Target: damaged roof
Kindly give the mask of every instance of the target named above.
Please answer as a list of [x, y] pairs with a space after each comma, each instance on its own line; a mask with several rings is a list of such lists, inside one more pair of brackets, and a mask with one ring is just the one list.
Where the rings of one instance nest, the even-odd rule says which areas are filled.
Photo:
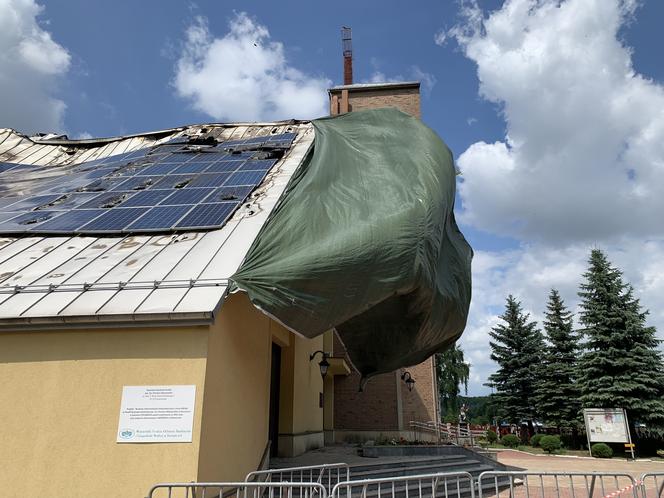
[[314, 130], [309, 122], [282, 122], [278, 123], [197, 125], [132, 136], [74, 141], [62, 136], [28, 137], [8, 129], [0, 130], [0, 329], [9, 329], [102, 324], [209, 323], [225, 297], [229, 277], [235, 272], [313, 142]]

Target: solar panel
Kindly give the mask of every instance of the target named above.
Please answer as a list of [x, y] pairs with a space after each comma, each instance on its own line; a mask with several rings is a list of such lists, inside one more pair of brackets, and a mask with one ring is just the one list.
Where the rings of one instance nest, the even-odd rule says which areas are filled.
[[188, 162], [176, 168], [173, 172], [175, 174], [179, 174], [200, 173], [204, 172], [212, 163], [202, 162]]
[[191, 205], [180, 205], [178, 206], [158, 206], [151, 209], [144, 215], [136, 221], [128, 226], [126, 230], [156, 230], [173, 227], [192, 207]]
[[22, 214], [14, 213], [16, 216], [0, 223], [0, 232], [16, 232], [27, 231], [33, 226], [44, 222], [60, 214], [59, 212], [41, 211], [37, 211], [35, 212], [30, 212]]
[[113, 191], [99, 194], [89, 201], [81, 205], [81, 209], [106, 208], [111, 208], [121, 204], [124, 201], [131, 197], [133, 193], [129, 192]]
[[193, 187], [218, 187], [224, 184], [224, 183], [230, 175], [229, 173], [220, 173], [216, 174], [203, 174], [199, 175], [192, 180], [187, 186], [188, 188]]
[[34, 226], [30, 231], [37, 232], [72, 232], [77, 230], [78, 228], [101, 215], [105, 212], [110, 212], [99, 209], [86, 210], [75, 210], [64, 212], [57, 212], [58, 216], [38, 225]]
[[238, 160], [224, 160], [211, 164], [208, 168], [206, 172], [210, 173], [229, 172], [234, 172], [244, 164], [244, 161]]
[[[222, 142], [218, 144], [194, 141], [184, 135], [169, 143], [76, 164], [50, 167], [0, 162], [0, 233], [132, 233], [220, 228], [260, 183], [277, 161], [270, 158], [273, 150], [291, 143], [296, 134], [274, 134]], [[29, 196], [15, 194], [29, 192]]]
[[28, 211], [37, 208], [42, 205], [46, 204], [58, 198], [60, 196], [56, 194], [54, 195], [46, 195], [31, 197], [27, 197], [17, 198], [15, 202], [10, 204], [3, 208], [4, 211]]
[[170, 173], [178, 167], [178, 164], [174, 163], [160, 163], [149, 165], [137, 172], [137, 175], [144, 176], [158, 176], [165, 175]]
[[239, 202], [224, 202], [220, 203], [200, 204], [194, 207], [175, 227], [201, 228], [210, 228], [223, 225], [225, 222], [240, 204]]
[[150, 190], [146, 190], [138, 192], [122, 203], [122, 207], [149, 207], [157, 205], [161, 201], [173, 193], [171, 189], [154, 189]]
[[107, 211], [99, 217], [80, 227], [77, 231], [84, 232], [95, 232], [118, 231], [122, 230], [138, 218], [147, 212], [149, 208], [115, 208]]
[[253, 160], [245, 162], [238, 168], [239, 171], [248, 170], [254, 170], [254, 171], [258, 170], [265, 171], [269, 170], [273, 167], [277, 160], [270, 159], [272, 160]]
[[210, 196], [206, 198], [206, 202], [233, 201], [243, 201], [255, 187], [252, 186], [236, 186], [232, 187], [221, 187], [215, 190]]
[[196, 204], [202, 201], [215, 190], [211, 188], [187, 188], [174, 191], [172, 194], [159, 203], [162, 205], [171, 205], [192, 204]]
[[247, 185], [256, 185], [261, 182], [267, 172], [263, 171], [243, 171], [239, 172], [233, 173], [225, 183], [224, 185], [228, 186]]

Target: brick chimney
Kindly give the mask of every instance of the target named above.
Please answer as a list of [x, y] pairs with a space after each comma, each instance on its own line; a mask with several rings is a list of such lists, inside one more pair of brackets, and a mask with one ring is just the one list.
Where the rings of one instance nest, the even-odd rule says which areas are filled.
[[409, 82], [373, 83], [344, 85], [333, 87], [328, 90], [330, 102], [330, 114], [335, 115], [353, 111], [386, 107], [394, 107], [421, 120], [420, 99], [420, 81]]

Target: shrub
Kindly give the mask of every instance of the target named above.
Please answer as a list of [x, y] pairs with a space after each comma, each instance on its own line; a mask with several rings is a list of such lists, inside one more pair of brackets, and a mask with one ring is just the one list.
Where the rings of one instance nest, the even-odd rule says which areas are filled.
[[573, 435], [573, 434], [568, 433], [564, 433], [560, 435], [561, 441], [563, 447], [569, 449], [577, 449], [579, 446], [577, 439]]
[[505, 447], [512, 448], [516, 448], [519, 446], [520, 442], [519, 438], [515, 435], [511, 434], [507, 434], [509, 435], [506, 435], [501, 438], [501, 442]]
[[494, 431], [490, 429], [489, 429], [486, 434], [486, 438], [489, 443], [492, 444], [496, 443], [496, 442], [498, 439], [497, 433]]
[[660, 449], [656, 451], [657, 456], [661, 458], [664, 458], [664, 449]]
[[592, 456], [599, 458], [611, 458], [613, 454], [613, 450], [607, 444], [603, 443], [597, 443], [592, 445], [591, 452]]
[[561, 441], [559, 436], [555, 435], [546, 435], [540, 438], [539, 444], [541, 448], [548, 453], [552, 453], [561, 448]]
[[538, 447], [540, 443], [540, 441], [543, 436], [542, 434], [536, 434], [532, 436], [530, 440], [530, 445], [533, 447]]

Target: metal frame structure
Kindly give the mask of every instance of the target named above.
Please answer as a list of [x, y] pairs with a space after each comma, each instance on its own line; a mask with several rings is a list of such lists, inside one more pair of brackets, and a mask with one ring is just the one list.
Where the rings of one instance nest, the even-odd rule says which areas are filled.
[[375, 479], [353, 480], [337, 484], [333, 489], [330, 495], [331, 498], [348, 498], [355, 497], [368, 498], [396, 498], [401, 495], [410, 498], [459, 498], [463, 496], [475, 496], [474, 489], [475, 485], [472, 475], [467, 472], [454, 472], [450, 473], [440, 473], [405, 476]]
[[477, 497], [494, 496], [498, 498], [502, 496], [513, 498], [524, 497], [560, 498], [564, 497], [577, 498], [605, 498], [611, 496], [617, 496], [639, 498], [639, 482], [632, 476], [626, 473], [541, 472], [499, 471], [482, 472], [477, 479]]
[[245, 478], [245, 482], [288, 482], [292, 483], [309, 482], [323, 485], [328, 493], [330, 494], [334, 486], [340, 482], [346, 481], [350, 481], [350, 469], [348, 464], [344, 463], [327, 464], [277, 469], [270, 469], [250, 472]]
[[191, 482], [189, 483], [162, 483], [154, 485], [145, 498], [267, 498], [327, 498], [325, 487], [318, 483], [256, 482]]
[[639, 479], [642, 498], [664, 498], [664, 472], [651, 473], [643, 473]]

